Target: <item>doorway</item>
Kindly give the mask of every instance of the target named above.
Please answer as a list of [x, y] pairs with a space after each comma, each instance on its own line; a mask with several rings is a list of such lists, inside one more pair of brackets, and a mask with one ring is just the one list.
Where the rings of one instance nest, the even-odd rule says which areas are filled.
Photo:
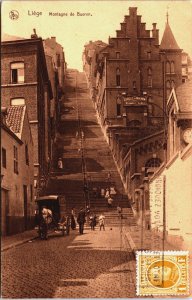
[[27, 230], [27, 215], [28, 213], [27, 208], [27, 203], [28, 203], [27, 199], [28, 201], [27, 196], [27, 186], [25, 185], [23, 185], [23, 191], [24, 205], [24, 229]]
[[1, 207], [1, 232], [3, 236], [8, 235], [9, 233], [9, 219], [8, 221], [9, 208], [8, 195], [8, 191], [2, 188], [1, 191], [1, 200], [2, 198]]

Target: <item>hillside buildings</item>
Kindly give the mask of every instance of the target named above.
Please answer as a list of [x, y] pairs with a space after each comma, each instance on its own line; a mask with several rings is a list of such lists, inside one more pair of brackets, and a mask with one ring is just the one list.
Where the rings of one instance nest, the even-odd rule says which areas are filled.
[[[101, 47], [95, 46], [90, 60], [86, 54], [93, 43], [85, 45], [84, 54], [84, 70], [88, 79], [92, 81], [95, 88], [95, 94], [93, 98], [99, 122], [107, 139], [119, 169], [120, 174], [134, 211], [139, 220], [143, 210], [149, 211], [149, 191], [145, 189], [151, 177], [158, 168], [166, 161], [167, 141], [167, 128], [168, 124], [167, 111], [167, 102], [172, 88], [176, 88], [181, 85], [184, 80], [183, 72], [184, 66], [183, 53], [174, 37], [169, 23], [168, 14], [165, 28], [161, 42], [159, 42], [159, 31], [155, 22], [153, 23], [151, 31], [146, 29], [146, 24], [141, 20], [141, 16], [137, 14], [137, 7], [129, 7], [129, 15], [124, 16], [124, 20], [120, 25], [120, 29], [116, 31], [116, 37], [109, 37], [108, 45]], [[92, 68], [90, 65], [92, 61], [94, 61], [94, 79], [91, 72]], [[150, 220], [146, 220], [146, 227], [149, 227]]]

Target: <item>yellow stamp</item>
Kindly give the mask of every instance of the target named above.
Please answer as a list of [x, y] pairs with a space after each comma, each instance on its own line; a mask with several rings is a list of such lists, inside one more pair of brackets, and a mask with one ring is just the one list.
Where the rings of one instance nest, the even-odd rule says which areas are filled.
[[137, 265], [137, 296], [166, 295], [177, 295], [175, 296], [188, 295], [189, 293], [189, 272], [188, 268], [189, 264], [189, 255], [188, 251], [136, 251]]

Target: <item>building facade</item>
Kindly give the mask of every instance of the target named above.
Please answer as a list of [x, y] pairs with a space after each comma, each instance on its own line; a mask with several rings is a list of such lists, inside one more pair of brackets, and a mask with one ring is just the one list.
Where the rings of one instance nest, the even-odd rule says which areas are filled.
[[[172, 90], [168, 100], [167, 107], [168, 116], [169, 120], [168, 125], [168, 137], [167, 158], [165, 163], [154, 175], [151, 179], [149, 184], [150, 200], [151, 222], [151, 227], [161, 234], [163, 230], [167, 240], [176, 245], [184, 249], [188, 249], [191, 247], [192, 237], [192, 221], [191, 217], [192, 207], [192, 184], [191, 186], [192, 178], [192, 81], [190, 80], [177, 88]], [[157, 204], [155, 207], [155, 195], [160, 193], [158, 209], [158, 213], [160, 216], [158, 224], [155, 217], [157, 214]], [[159, 192], [159, 182], [161, 182], [161, 189]]]
[[31, 130], [34, 144], [34, 164], [35, 186], [40, 190], [40, 184], [45, 184], [49, 169], [51, 151], [50, 122], [50, 101], [52, 98], [52, 90], [48, 75], [42, 39], [35, 36], [30, 39], [15, 40], [2, 42], [1, 62], [2, 62], [1, 70], [2, 74], [1, 87], [1, 91], [2, 105], [6, 107], [13, 105], [26, 105], [28, 111]]
[[[153, 23], [151, 31], [146, 29], [146, 24], [141, 20], [141, 16], [137, 14], [137, 7], [129, 7], [129, 15], [124, 16], [124, 20], [120, 25], [120, 30], [116, 30], [116, 37], [109, 37], [109, 43], [102, 49], [97, 52], [92, 52], [92, 57], [89, 61], [90, 65], [92, 61], [97, 62], [95, 67], [94, 78], [90, 77], [95, 84], [95, 106], [97, 111], [98, 119], [112, 151], [133, 209], [139, 219], [145, 209], [149, 216], [149, 193], [148, 184], [149, 180], [153, 174], [163, 163], [166, 159], [167, 135], [167, 102], [171, 89], [182, 85], [182, 52], [175, 39], [170, 26], [168, 16], [163, 36], [161, 42], [159, 42], [159, 31], [155, 22]], [[149, 227], [149, 220], [146, 220], [146, 226]]]
[[145, 113], [148, 118], [149, 123], [157, 122], [158, 120], [150, 117], [163, 115], [162, 110], [165, 106], [167, 96], [170, 92], [172, 85], [177, 86], [182, 83], [181, 64], [181, 50], [177, 44], [167, 20], [165, 31], [160, 46], [159, 43], [159, 31], [154, 22], [151, 30], [146, 30], [146, 24], [141, 21], [141, 16], [137, 14], [137, 7], [129, 7], [129, 15], [126, 15], [120, 29], [116, 31], [116, 37], [110, 38], [107, 46], [98, 53], [93, 54], [98, 57], [90, 61], [98, 61], [95, 72], [96, 86], [96, 106], [102, 127], [107, 128], [109, 122], [114, 125], [126, 126], [127, 118], [127, 109], [124, 104], [122, 95], [126, 95], [126, 97], [131, 97], [136, 100], [140, 96], [147, 104]]
[[21, 232], [27, 229], [33, 228], [34, 224], [34, 175], [33, 152], [33, 141], [26, 106], [10, 106], [6, 109], [3, 109], [1, 117], [1, 185], [1, 230], [3, 235], [15, 234], [16, 233]]
[[53, 157], [54, 153], [54, 147], [56, 136], [56, 131], [58, 124], [61, 110], [61, 106], [62, 100], [64, 96], [64, 82], [66, 70], [65, 54], [62, 46], [56, 42], [56, 38], [55, 37], [51, 37], [44, 40], [43, 43], [45, 54], [47, 68], [50, 81], [52, 89], [53, 95], [50, 106], [50, 112], [51, 134], [51, 158]]

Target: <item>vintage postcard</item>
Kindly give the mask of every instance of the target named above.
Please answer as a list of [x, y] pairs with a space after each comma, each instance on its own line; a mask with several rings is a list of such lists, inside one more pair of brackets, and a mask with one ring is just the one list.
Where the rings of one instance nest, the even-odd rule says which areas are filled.
[[150, 1], [146, 0], [82, 1], [77, 0], [65, 1], [35, 1], [3, 0], [1, 4], [1, 263], [1, 297], [9, 299], [104, 298], [192, 298], [192, 76], [192, 1]]

